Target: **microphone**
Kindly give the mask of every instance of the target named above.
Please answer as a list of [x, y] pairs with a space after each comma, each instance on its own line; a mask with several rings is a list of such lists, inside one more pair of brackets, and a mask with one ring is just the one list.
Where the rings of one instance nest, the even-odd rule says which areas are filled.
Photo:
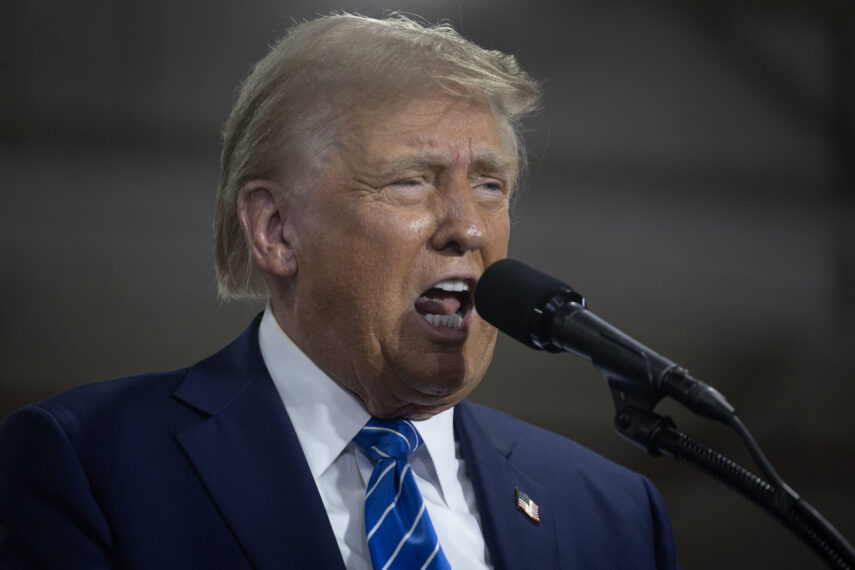
[[626, 390], [619, 393], [624, 398], [626, 393], [641, 395], [638, 401], [650, 403], [649, 408], [665, 396], [673, 398], [700, 415], [729, 424], [735, 419], [735, 410], [717, 390], [689, 375], [688, 371], [622, 332], [587, 309], [584, 298], [567, 284], [513, 259], [503, 259], [489, 266], [478, 281], [474, 295], [476, 309], [483, 318], [498, 329], [531, 348], [553, 352], [567, 351], [586, 358], [610, 380], [621, 384]]

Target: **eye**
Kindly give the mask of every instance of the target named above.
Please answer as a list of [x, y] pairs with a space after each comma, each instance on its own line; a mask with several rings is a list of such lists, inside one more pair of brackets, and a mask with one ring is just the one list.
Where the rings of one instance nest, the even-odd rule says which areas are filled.
[[424, 177], [420, 176], [418, 177], [406, 178], [389, 184], [388, 187], [398, 191], [410, 193], [429, 188], [433, 185]]
[[505, 183], [498, 179], [489, 177], [482, 176], [474, 179], [471, 183], [472, 187], [477, 191], [493, 196], [502, 195], [506, 194], [506, 187]]

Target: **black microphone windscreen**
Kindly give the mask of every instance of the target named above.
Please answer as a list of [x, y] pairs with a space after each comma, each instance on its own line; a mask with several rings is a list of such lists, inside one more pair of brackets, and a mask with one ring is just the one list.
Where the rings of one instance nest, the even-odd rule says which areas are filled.
[[474, 295], [476, 308], [479, 314], [492, 325], [519, 341], [533, 348], [540, 349], [532, 341], [532, 334], [536, 316], [534, 310], [562, 291], [571, 290], [568, 285], [519, 261], [511, 259], [505, 259], [494, 263], [487, 268], [479, 280]]

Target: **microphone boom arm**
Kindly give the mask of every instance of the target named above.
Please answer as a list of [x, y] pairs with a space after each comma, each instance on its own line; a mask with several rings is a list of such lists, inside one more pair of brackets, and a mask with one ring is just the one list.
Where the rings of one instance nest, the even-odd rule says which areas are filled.
[[798, 537], [832, 568], [844, 570], [855, 568], [855, 550], [835, 528], [811, 506], [781, 481], [777, 484], [769, 483], [725, 456], [694, 441], [685, 434], [677, 430], [672, 418], [626, 404], [618, 412], [615, 418], [615, 428], [620, 436], [654, 456], [665, 455], [694, 467], [740, 493], [775, 518]]

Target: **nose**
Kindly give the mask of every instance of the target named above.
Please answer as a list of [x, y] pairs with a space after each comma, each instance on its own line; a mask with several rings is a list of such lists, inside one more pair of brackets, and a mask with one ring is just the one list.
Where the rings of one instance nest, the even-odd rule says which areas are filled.
[[436, 230], [431, 239], [431, 245], [435, 250], [455, 255], [461, 255], [469, 251], [475, 251], [480, 249], [485, 245], [486, 237], [486, 231], [483, 208], [479, 205], [467, 178], [456, 180], [437, 194], [438, 203], [437, 208], [437, 225]]

